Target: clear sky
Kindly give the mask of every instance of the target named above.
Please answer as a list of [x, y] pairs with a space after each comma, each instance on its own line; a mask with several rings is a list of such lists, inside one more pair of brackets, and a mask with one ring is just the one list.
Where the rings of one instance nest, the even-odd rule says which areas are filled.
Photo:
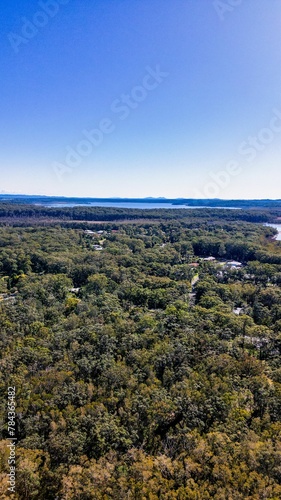
[[14, 193], [104, 197], [113, 196], [140, 197], [144, 196], [246, 198], [280, 198], [281, 158], [281, 0], [41, 0], [3, 0], [1, 4], [0, 77], [0, 191]]

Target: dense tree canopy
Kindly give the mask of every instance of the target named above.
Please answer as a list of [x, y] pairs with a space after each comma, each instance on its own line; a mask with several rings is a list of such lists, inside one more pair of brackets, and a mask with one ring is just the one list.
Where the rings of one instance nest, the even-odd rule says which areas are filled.
[[272, 238], [274, 230], [248, 220], [238, 220], [231, 210], [218, 217], [216, 210], [213, 219], [207, 214], [198, 217], [162, 219], [145, 221], [73, 227], [56, 224], [46, 226], [13, 224], [0, 227], [1, 410], [3, 425], [1, 446], [1, 498], [7, 498], [7, 388], [15, 385], [17, 404], [17, 487], [14, 499], [62, 500], [153, 499], [278, 500], [281, 496], [281, 245]]

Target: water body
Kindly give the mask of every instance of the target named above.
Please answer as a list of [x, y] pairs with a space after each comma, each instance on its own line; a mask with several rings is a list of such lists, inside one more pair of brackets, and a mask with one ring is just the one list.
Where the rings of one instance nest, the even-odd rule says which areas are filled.
[[276, 236], [276, 240], [281, 241], [281, 224], [271, 224], [267, 223], [264, 225], [277, 229], [278, 233], [277, 238]]
[[95, 207], [120, 208], [143, 209], [159, 209], [164, 208], [172, 209], [187, 208], [185, 209], [192, 208], [203, 208], [201, 207], [190, 207], [183, 205], [176, 205], [176, 206], [171, 203], [150, 203], [128, 202], [86, 202], [84, 203], [48, 203], [44, 204], [45, 206], [56, 207], [74, 207], [78, 206]]
[[120, 208], [139, 209], [145, 209], [149, 210], [158, 209], [202, 209], [204, 208], [227, 209], [231, 210], [240, 208], [236, 207], [211, 207], [197, 206], [177, 205], [167, 202], [160, 203], [138, 202], [100, 202], [96, 201], [98, 202], [72, 203], [63, 202], [59, 203], [37, 203], [37, 205], [40, 205], [57, 208], [64, 207], [74, 207], [79, 206], [94, 207]]

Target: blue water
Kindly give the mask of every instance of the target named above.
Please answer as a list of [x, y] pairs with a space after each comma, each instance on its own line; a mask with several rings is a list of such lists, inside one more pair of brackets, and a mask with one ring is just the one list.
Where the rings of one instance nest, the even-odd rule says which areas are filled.
[[281, 225], [279, 224], [270, 224], [268, 223], [264, 225], [271, 227], [272, 227], [278, 230], [278, 234], [276, 238], [276, 240], [281, 241]]
[[175, 205], [171, 203], [152, 203], [128, 202], [113, 202], [99, 202], [77, 203], [39, 203], [41, 205], [58, 208], [61, 207], [74, 207], [78, 206], [95, 207], [120, 208], [143, 209], [151, 209], [149, 210], [158, 209], [201, 209], [206, 208], [229, 209], [237, 209], [233, 207], [209, 207], [195, 206], [179, 205]]

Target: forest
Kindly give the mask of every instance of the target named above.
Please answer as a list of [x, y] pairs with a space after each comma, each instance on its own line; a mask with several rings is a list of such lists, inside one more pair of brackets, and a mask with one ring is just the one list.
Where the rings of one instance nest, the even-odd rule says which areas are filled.
[[[210, 500], [279, 500], [281, 496], [281, 242], [275, 240], [276, 230], [263, 224], [278, 218], [278, 210], [211, 210], [138, 210], [77, 207], [53, 209], [28, 205], [0, 204], [0, 274], [1, 382], [0, 498], [19, 500]], [[15, 386], [16, 486], [14, 493], [8, 491], [9, 463], [8, 390]]]
[[8, 203], [0, 201], [0, 224], [15, 224], [15, 222], [25, 225], [28, 223], [37, 224], [52, 223], [57, 222], [60, 224], [63, 222], [67, 223], [74, 222], [87, 223], [91, 222], [114, 221], [161, 221], [179, 219], [189, 222], [200, 220], [206, 221], [208, 219], [212, 221], [220, 220], [254, 222], [271, 222], [277, 220], [281, 212], [280, 207], [267, 209], [265, 208], [258, 210], [257, 208], [232, 210], [219, 208], [215, 210], [207, 207], [186, 209], [177, 209], [176, 213], [174, 208], [166, 209], [153, 208], [153, 203], [149, 209], [130, 208], [118, 208], [82, 206], [59, 206], [55, 207], [32, 204], [18, 203]]

